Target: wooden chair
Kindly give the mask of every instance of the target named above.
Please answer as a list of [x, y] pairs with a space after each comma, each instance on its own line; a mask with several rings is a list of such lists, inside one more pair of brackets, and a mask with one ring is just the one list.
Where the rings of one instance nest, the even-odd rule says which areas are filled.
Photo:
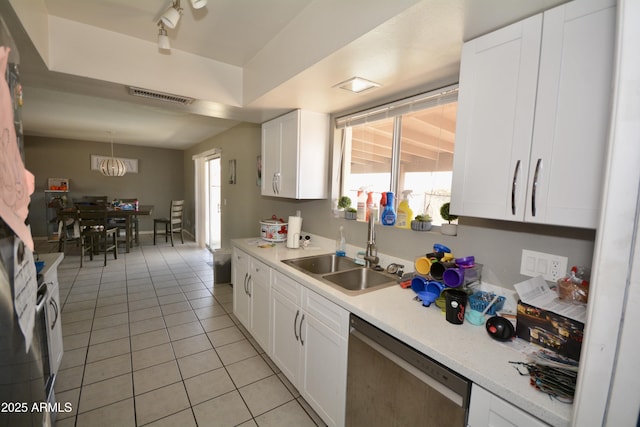
[[171, 245], [174, 246], [173, 238], [173, 234], [178, 232], [180, 233], [181, 241], [184, 245], [183, 232], [183, 210], [184, 200], [172, 200], [170, 210], [170, 218], [154, 218], [154, 238], [153, 242], [156, 246], [157, 224], [164, 225], [165, 231], [164, 233], [165, 237], [165, 243], [170, 235], [171, 240]]
[[[126, 243], [132, 249], [134, 240], [136, 244], [139, 244], [139, 222], [137, 216], [132, 216], [130, 223], [131, 228], [129, 236], [133, 236], [132, 240]], [[126, 226], [128, 222], [124, 219], [117, 218], [112, 220], [114, 225], [116, 225], [118, 229], [118, 237], [120, 237], [120, 230], [124, 231], [126, 237], [127, 233]], [[121, 203], [133, 204], [140, 199], [134, 198], [130, 199], [120, 199]]]
[[107, 253], [113, 250], [114, 259], [117, 259], [117, 227], [107, 221], [107, 205], [78, 205], [77, 209], [81, 235], [81, 259], [80, 266], [82, 267], [85, 254], [87, 250], [92, 261], [93, 255], [103, 251], [104, 253], [104, 266], [107, 266]]
[[80, 234], [78, 216], [76, 208], [58, 208], [56, 219], [58, 222], [58, 234], [59, 238], [58, 247], [58, 252], [64, 252], [65, 250], [66, 243], [72, 241], [76, 242], [76, 246], [78, 246], [81, 238]]

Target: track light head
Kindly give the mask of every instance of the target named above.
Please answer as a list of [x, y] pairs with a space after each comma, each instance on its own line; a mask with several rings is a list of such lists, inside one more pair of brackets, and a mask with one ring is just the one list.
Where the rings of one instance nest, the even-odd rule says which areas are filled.
[[168, 28], [172, 29], [176, 27], [180, 19], [183, 10], [180, 6], [180, 1], [176, 0], [161, 16], [161, 22]]
[[162, 22], [159, 22], [158, 44], [158, 48], [162, 50], [171, 50], [169, 38], [168, 37], [167, 32]]
[[191, 0], [192, 7], [195, 9], [199, 9], [205, 7], [207, 3], [207, 0]]

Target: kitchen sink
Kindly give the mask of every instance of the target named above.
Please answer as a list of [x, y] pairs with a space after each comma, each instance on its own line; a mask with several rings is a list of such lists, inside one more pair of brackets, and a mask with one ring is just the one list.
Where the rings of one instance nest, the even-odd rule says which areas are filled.
[[367, 268], [360, 268], [331, 274], [324, 275], [323, 279], [332, 283], [348, 291], [367, 291], [392, 285], [396, 283], [395, 279], [390, 275]]
[[350, 258], [337, 256], [334, 254], [327, 254], [323, 255], [313, 256], [308, 257], [298, 258], [283, 261], [284, 263], [307, 273], [316, 274], [324, 274], [347, 270], [361, 267]]
[[353, 259], [346, 257], [340, 257], [333, 254], [322, 255], [284, 260], [282, 262], [302, 272], [350, 295], [356, 295], [390, 286], [396, 284], [396, 277], [390, 274], [370, 269], [356, 263]]

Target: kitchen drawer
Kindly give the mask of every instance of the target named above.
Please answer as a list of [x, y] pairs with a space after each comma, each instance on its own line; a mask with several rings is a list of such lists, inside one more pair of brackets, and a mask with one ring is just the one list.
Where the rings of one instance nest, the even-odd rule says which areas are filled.
[[302, 309], [314, 317], [328, 328], [342, 337], [347, 337], [349, 329], [349, 312], [332, 302], [305, 287], [303, 295], [303, 300]]
[[302, 285], [290, 278], [286, 276], [281, 273], [274, 271], [273, 278], [272, 286], [274, 290], [279, 292], [283, 296], [292, 302], [297, 306], [301, 306], [302, 300], [302, 295], [303, 289]]

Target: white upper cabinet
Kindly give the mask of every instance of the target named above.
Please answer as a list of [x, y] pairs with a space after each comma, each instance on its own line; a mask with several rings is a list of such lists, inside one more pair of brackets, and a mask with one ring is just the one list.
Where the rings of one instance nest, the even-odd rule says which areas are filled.
[[587, 228], [596, 228], [606, 152], [611, 93], [615, 29], [615, 0], [585, 0], [571, 2], [465, 43], [462, 56], [452, 191], [452, 212], [459, 215]]
[[262, 174], [261, 195], [299, 199], [321, 199], [327, 197], [328, 181], [329, 115], [302, 110], [297, 110], [262, 124]]

